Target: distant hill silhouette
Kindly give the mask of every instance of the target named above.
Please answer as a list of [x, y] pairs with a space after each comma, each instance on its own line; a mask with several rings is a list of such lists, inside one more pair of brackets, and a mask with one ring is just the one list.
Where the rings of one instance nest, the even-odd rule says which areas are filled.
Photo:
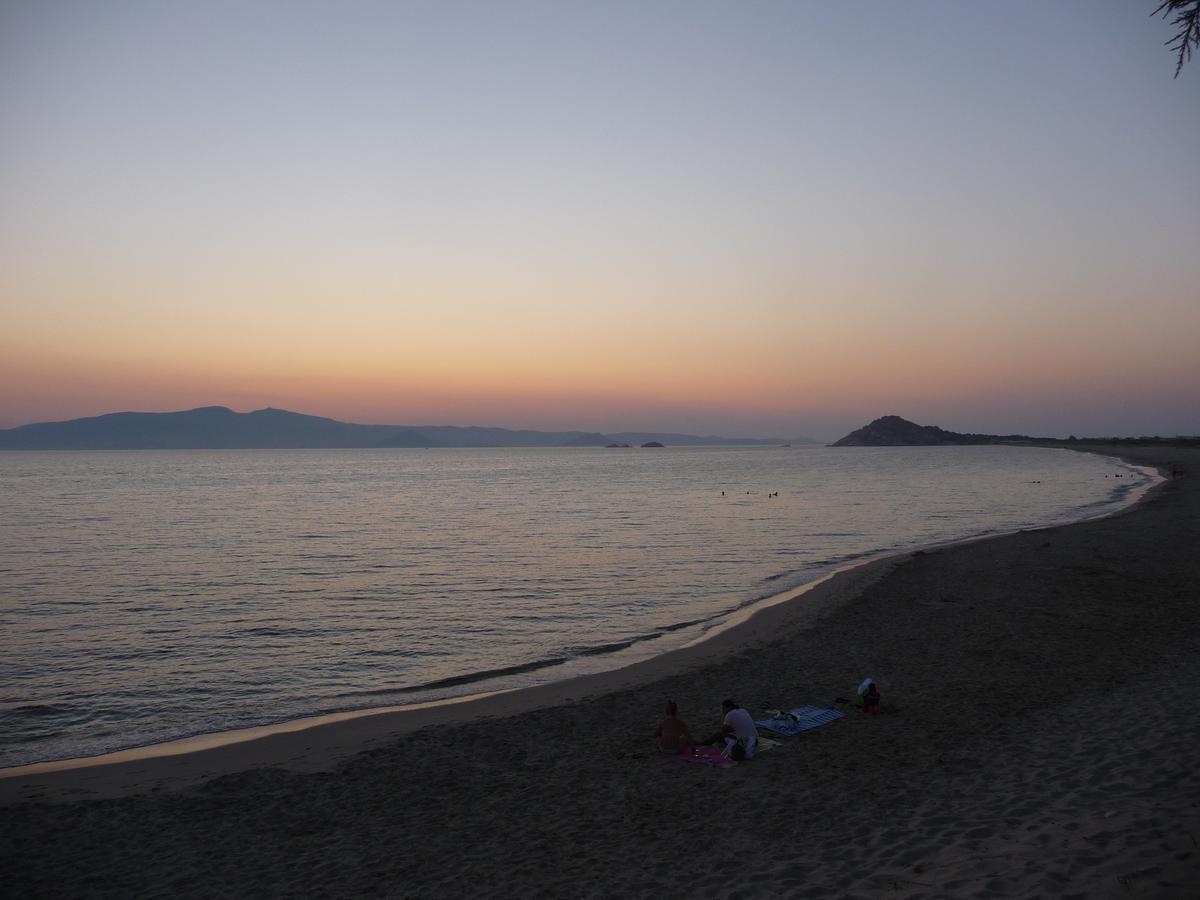
[[1050, 439], [1038, 439], [1020, 435], [1001, 436], [947, 431], [939, 427], [919, 425], [895, 415], [890, 415], [879, 418], [833, 443], [833, 447], [856, 446], [918, 446], [941, 445], [970, 445], [1041, 441]]
[[[542, 447], [557, 446], [602, 447], [615, 441], [630, 442], [632, 435], [610, 435], [577, 431], [551, 432], [472, 426], [404, 426], [356, 424], [271, 408], [241, 414], [220, 405], [184, 411], [163, 413], [123, 412], [59, 422], [36, 423], [0, 431], [0, 450], [222, 449], [496, 447]], [[781, 443], [776, 439], [740, 439], [674, 434], [637, 433], [637, 442], [657, 441], [675, 445]]]
[[1078, 448], [1084, 445], [1149, 445], [1194, 446], [1200, 445], [1200, 437], [1187, 435], [1126, 437], [1077, 437], [1073, 435], [1066, 439], [1017, 435], [998, 435], [951, 432], [936, 426], [922, 426], [894, 415], [879, 418], [829, 445], [835, 447], [860, 446], [916, 446], [949, 445], [1024, 444]]
[[247, 413], [238, 413], [224, 407], [214, 406], [179, 412], [161, 413], [122, 412], [61, 422], [37, 423], [0, 431], [0, 449], [231, 449], [254, 448], [323, 448], [387, 446], [422, 447], [436, 445], [436, 441], [411, 429], [349, 424], [330, 419], [268, 408]]

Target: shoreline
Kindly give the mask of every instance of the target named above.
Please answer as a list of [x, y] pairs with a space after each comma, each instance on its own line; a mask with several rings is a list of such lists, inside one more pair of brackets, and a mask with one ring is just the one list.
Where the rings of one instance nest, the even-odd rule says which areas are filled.
[[799, 588], [793, 588], [731, 615], [744, 614], [744, 619], [682, 647], [617, 668], [536, 685], [405, 706], [369, 708], [305, 718], [228, 732], [218, 732], [94, 756], [50, 761], [0, 769], [0, 806], [13, 802], [14, 796], [34, 786], [69, 795], [93, 788], [103, 796], [120, 796], [124, 793], [185, 787], [206, 779], [256, 766], [287, 765], [305, 771], [320, 771], [379, 742], [393, 739], [433, 726], [486, 721], [577, 702], [608, 693], [643, 686], [739, 651], [744, 645], [765, 639], [779, 628], [805, 624], [806, 619], [816, 620], [834, 605], [852, 602], [858, 592], [917, 551], [885, 555], [847, 566]]
[[[374, 717], [193, 754], [0, 781], [0, 878], [28, 897], [95, 896], [441, 897], [481, 883], [489, 896], [662, 897], [685, 889], [696, 897], [1077, 898], [1191, 900], [1200, 881], [1200, 725], [1185, 690], [1200, 678], [1200, 599], [1200, 448], [1121, 449], [1115, 454], [1137, 465], [1173, 466], [1179, 474], [1118, 515], [889, 558], [832, 578], [806, 602], [783, 603], [752, 618], [735, 642], [727, 634], [679, 655], [691, 659], [674, 670], [645, 665], [623, 685], [593, 680], [558, 702], [514, 710], [511, 694], [482, 702], [475, 719], [453, 720], [446, 709], [425, 711], [430, 729], [369, 733]], [[849, 697], [865, 675], [882, 686], [883, 716], [854, 713], [725, 770], [680, 764], [653, 751], [652, 732], [668, 697], [697, 732], [720, 723], [720, 698], [739, 698], [751, 712]]]
[[1142, 465], [1108, 449], [1066, 448], [1157, 471], [1157, 478], [1133, 491], [1117, 509], [1067, 522], [975, 535], [897, 552], [879, 551], [808, 582], [721, 615], [714, 627], [679, 647], [621, 666], [534, 685], [479, 692], [413, 704], [399, 704], [332, 712], [232, 730], [205, 733], [93, 755], [44, 761], [0, 768], [0, 806], [11, 801], [17, 784], [23, 792], [29, 778], [74, 794], [85, 781], [97, 782], [89, 770], [104, 768], [113, 778], [102, 780], [105, 797], [146, 789], [181, 788], [211, 777], [261, 765], [287, 765], [316, 772], [375, 744], [429, 727], [498, 718], [574, 702], [580, 699], [649, 684], [736, 652], [783, 627], [804, 627], [834, 605], [853, 603], [863, 589], [912, 557], [1025, 533], [1048, 531], [1128, 514], [1149, 500], [1169, 479], [1162, 467]]

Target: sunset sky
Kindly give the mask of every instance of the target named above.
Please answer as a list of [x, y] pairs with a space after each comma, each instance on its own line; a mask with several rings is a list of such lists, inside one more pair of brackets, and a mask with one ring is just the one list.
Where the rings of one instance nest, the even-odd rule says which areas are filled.
[[831, 3], [26, 2], [0, 5], [0, 427], [121, 410], [173, 410], [220, 403], [242, 411], [269, 405], [360, 422], [835, 437], [885, 412], [962, 431], [1106, 435], [1200, 433], [1200, 59], [1175, 78], [1170, 23], [1150, 17], [1155, 1]]

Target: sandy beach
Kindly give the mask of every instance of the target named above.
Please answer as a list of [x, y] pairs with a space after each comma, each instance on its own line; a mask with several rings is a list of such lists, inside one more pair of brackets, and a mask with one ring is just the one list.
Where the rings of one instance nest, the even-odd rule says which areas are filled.
[[[359, 718], [186, 754], [0, 779], [0, 895], [17, 897], [416, 896], [560, 897], [1108, 897], [1193, 898], [1200, 895], [1200, 724], [1191, 695], [1200, 678], [1200, 449], [1122, 446], [1097, 450], [1176, 473], [1135, 508], [1114, 517], [890, 558], [847, 572], [700, 645], [616, 672], [465, 703]], [[714, 730], [722, 697], [735, 697], [758, 717], [765, 707], [832, 704], [869, 675], [882, 687], [884, 715], [848, 717], [724, 771], [657, 756], [651, 737], [665, 699], [674, 698], [695, 732]]]

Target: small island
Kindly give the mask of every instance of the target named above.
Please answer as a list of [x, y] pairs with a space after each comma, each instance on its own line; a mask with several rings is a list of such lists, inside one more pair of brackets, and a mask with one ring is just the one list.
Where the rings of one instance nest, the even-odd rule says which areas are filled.
[[920, 425], [895, 415], [888, 415], [879, 418], [847, 435], [830, 445], [834, 447], [861, 446], [917, 446], [994, 444], [1017, 442], [1028, 442], [1036, 439], [1020, 435], [999, 436], [995, 435], [952, 432], [932, 425]]
[[644, 448], [663, 448], [665, 445], [657, 441], [649, 441], [640, 445]]
[[932, 425], [920, 425], [895, 415], [887, 415], [877, 419], [829, 445], [833, 447], [975, 445], [1018, 444], [1028, 445], [1074, 447], [1098, 444], [1125, 445], [1194, 446], [1200, 445], [1200, 437], [1180, 435], [1171, 437], [1157, 436], [1125, 437], [1078, 437], [1071, 435], [1065, 439], [1053, 437], [1037, 437], [1017, 434], [1003, 435], [952, 432]]

